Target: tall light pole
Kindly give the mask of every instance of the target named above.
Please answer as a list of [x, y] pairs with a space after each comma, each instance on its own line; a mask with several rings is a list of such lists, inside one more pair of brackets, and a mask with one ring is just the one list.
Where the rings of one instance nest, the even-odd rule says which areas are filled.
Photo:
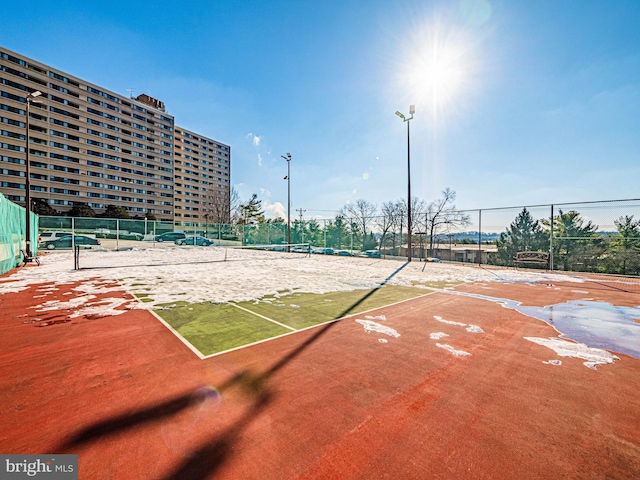
[[25, 229], [26, 243], [25, 252], [26, 256], [25, 261], [30, 261], [32, 256], [31, 245], [31, 230], [30, 217], [31, 209], [30, 186], [30, 172], [29, 149], [29, 131], [30, 107], [31, 103], [42, 103], [38, 100], [33, 100], [43, 94], [39, 91], [30, 92], [26, 97], [25, 126], [26, 127], [25, 142], [25, 165], [26, 169], [25, 174], [25, 202], [26, 220]]
[[411, 191], [410, 168], [410, 121], [413, 119], [415, 111], [415, 105], [411, 105], [409, 111], [411, 116], [408, 118], [398, 111], [395, 112], [403, 121], [407, 123], [407, 141], [408, 187], [407, 223], [408, 237], [407, 261], [411, 263], [412, 247], [412, 240], [411, 236], [412, 228], [411, 205]]
[[288, 198], [287, 221], [287, 251], [290, 252], [291, 236], [291, 232], [290, 227], [291, 229], [290, 212], [291, 205], [290, 198], [290, 168], [291, 154], [287, 151], [286, 156], [280, 156], [287, 161], [287, 176], [283, 177], [288, 181]]

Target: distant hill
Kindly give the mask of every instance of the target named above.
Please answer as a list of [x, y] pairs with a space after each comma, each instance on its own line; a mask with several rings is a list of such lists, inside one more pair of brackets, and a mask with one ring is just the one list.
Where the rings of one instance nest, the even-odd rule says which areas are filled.
[[[465, 241], [475, 243], [477, 244], [478, 240], [479, 232], [475, 231], [471, 231], [467, 232], [460, 232], [453, 234], [442, 234], [436, 235], [437, 241], [441, 243], [446, 243], [450, 242], [457, 243]], [[481, 242], [493, 242], [499, 238], [499, 234], [495, 233], [484, 233], [484, 231], [481, 235]]]

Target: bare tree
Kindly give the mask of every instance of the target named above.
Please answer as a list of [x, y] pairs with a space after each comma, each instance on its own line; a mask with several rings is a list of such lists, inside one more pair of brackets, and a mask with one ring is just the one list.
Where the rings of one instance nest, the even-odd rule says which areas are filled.
[[241, 215], [240, 206], [241, 208], [240, 197], [235, 187], [231, 187], [229, 194], [229, 205], [230, 219], [230, 223], [238, 223]]
[[453, 203], [456, 197], [456, 192], [447, 187], [442, 192], [442, 197], [430, 203], [427, 209], [425, 217], [425, 230], [429, 237], [429, 253], [431, 256], [433, 249], [434, 237], [442, 228], [454, 226], [458, 227], [470, 224], [470, 216], [457, 210]]
[[204, 216], [208, 223], [221, 223], [225, 224], [238, 222], [239, 214], [238, 212], [240, 203], [238, 194], [235, 187], [228, 188], [211, 185], [204, 195], [203, 208]]
[[[381, 210], [381, 216], [377, 217], [376, 223], [381, 231], [380, 247], [382, 248], [385, 244], [387, 234], [391, 231], [395, 231], [400, 222], [398, 204], [390, 201], [383, 203]], [[393, 247], [395, 250], [395, 234], [393, 237]]]
[[356, 225], [362, 234], [363, 250], [365, 245], [367, 233], [367, 227], [372, 221], [377, 210], [377, 206], [363, 199], [359, 199], [353, 204], [349, 203], [343, 207], [342, 214], [347, 217], [350, 217], [352, 222]]
[[[411, 216], [412, 220], [411, 231], [412, 235], [421, 230], [421, 228], [424, 232], [424, 222], [421, 220], [424, 219], [427, 208], [426, 202], [416, 197], [412, 197], [411, 202]], [[400, 199], [396, 203], [403, 226], [406, 227], [407, 211], [407, 203], [406, 199]], [[420, 245], [422, 249], [423, 241], [422, 237], [425, 235], [421, 235]], [[412, 237], [412, 244], [415, 244], [415, 237]]]

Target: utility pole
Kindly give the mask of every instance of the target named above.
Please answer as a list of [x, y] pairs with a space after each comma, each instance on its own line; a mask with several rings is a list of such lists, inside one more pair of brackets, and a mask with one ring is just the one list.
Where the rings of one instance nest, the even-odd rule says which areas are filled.
[[303, 213], [306, 212], [306, 209], [305, 209], [300, 208], [295, 210], [298, 211], [300, 215], [300, 219], [299, 224], [301, 229], [301, 233], [302, 243], [304, 243], [304, 230], [303, 217]]

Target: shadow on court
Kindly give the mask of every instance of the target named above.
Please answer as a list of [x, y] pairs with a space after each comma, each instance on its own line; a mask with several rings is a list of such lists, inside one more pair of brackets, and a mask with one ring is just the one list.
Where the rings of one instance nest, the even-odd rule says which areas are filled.
[[[161, 479], [165, 480], [204, 479], [215, 473], [233, 454], [233, 445], [252, 421], [258, 416], [274, 397], [269, 388], [268, 382], [276, 373], [301, 354], [336, 325], [340, 319], [346, 316], [375, 293], [406, 267], [408, 263], [404, 263], [373, 289], [338, 315], [334, 320], [318, 328], [314, 334], [261, 373], [255, 373], [245, 369], [218, 386], [216, 395], [220, 395], [233, 388], [241, 389], [251, 403], [245, 414], [223, 431], [204, 442], [187, 458]], [[173, 417], [208, 400], [213, 394], [211, 389], [201, 388], [136, 410], [104, 419], [76, 432], [66, 441], [54, 449], [55, 453], [75, 453], [83, 446], [115, 436], [136, 428], [168, 421]]]

